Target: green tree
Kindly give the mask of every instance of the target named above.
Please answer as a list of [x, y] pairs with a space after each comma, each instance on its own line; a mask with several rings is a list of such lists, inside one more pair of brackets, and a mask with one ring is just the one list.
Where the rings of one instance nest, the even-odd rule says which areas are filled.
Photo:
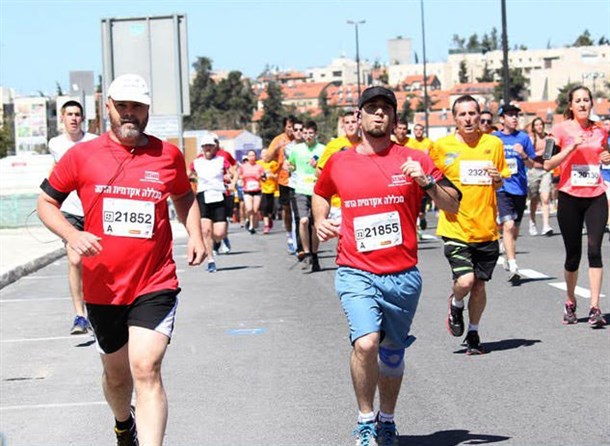
[[222, 80], [212, 88], [213, 94], [211, 98], [211, 102], [212, 108], [217, 116], [216, 121], [217, 128], [230, 129], [240, 129], [245, 128], [251, 119], [252, 114], [256, 106], [256, 99], [252, 91], [250, 81], [242, 79], [242, 73], [238, 71], [231, 71], [226, 79]]
[[475, 80], [478, 82], [493, 82], [494, 80], [493, 72], [488, 67], [487, 62], [485, 62], [482, 75]]
[[459, 50], [463, 50], [465, 49], [465, 45], [466, 39], [456, 34], [454, 34], [452, 38], [452, 42], [455, 47]]
[[280, 86], [274, 82], [269, 82], [266, 89], [267, 97], [263, 102], [263, 109], [264, 113], [260, 123], [259, 136], [261, 136], [263, 140], [263, 144], [267, 146], [275, 136], [279, 134], [283, 131], [282, 124], [282, 120], [285, 114], [284, 108], [282, 102], [283, 96]]
[[598, 39], [598, 44], [599, 46], [606, 45], [610, 45], [610, 40], [604, 36], [601, 36], [599, 40]]
[[589, 31], [586, 28], [583, 33], [577, 37], [577, 38], [571, 46], [575, 47], [588, 46], [593, 46], [594, 44]]
[[195, 63], [192, 65], [195, 70], [196, 75], [190, 87], [190, 108], [191, 112], [190, 116], [185, 117], [184, 124], [185, 128], [190, 129], [205, 128], [204, 123], [209, 121], [211, 117], [209, 112], [211, 104], [210, 101], [211, 91], [214, 85], [214, 82], [211, 77], [212, 60], [206, 57], [198, 57]]
[[497, 74], [500, 79], [499, 84], [494, 89], [494, 98], [498, 101], [502, 101], [503, 103], [507, 103], [513, 100], [522, 101], [527, 100], [529, 80], [523, 75], [523, 69], [511, 68], [509, 71], [509, 97], [504, 99], [504, 81], [502, 69], [497, 70]]
[[403, 105], [399, 114], [399, 119], [402, 120], [409, 122], [413, 120], [414, 112], [415, 111], [411, 109], [411, 101], [413, 97], [413, 95], [408, 95], [405, 99]]
[[468, 83], [469, 79], [468, 75], [467, 64], [465, 60], [462, 60], [459, 65], [459, 71], [458, 75], [459, 83], [464, 84], [464, 83]]
[[581, 84], [574, 82], [567, 84], [563, 87], [559, 89], [558, 97], [555, 100], [557, 106], [554, 113], [558, 114], [563, 114], [566, 109], [567, 109], [568, 105], [568, 94], [571, 89]]
[[0, 158], [3, 158], [14, 152], [14, 143], [12, 135], [8, 125], [4, 124], [0, 129]]
[[469, 51], [474, 51], [479, 50], [481, 49], [481, 45], [479, 41], [478, 35], [474, 32], [468, 39], [467, 46], [466, 44], [466, 49]]

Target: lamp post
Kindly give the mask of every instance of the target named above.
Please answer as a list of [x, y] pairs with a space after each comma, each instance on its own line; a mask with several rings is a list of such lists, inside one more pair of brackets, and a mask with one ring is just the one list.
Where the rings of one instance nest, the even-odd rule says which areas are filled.
[[503, 62], [503, 104], [509, 104], [511, 99], [510, 96], [510, 83], [511, 83], [509, 71], [508, 52], [507, 22], [506, 13], [506, 4], [505, 0], [501, 0], [502, 31], [502, 40]]
[[362, 20], [356, 21], [348, 20], [346, 24], [355, 25], [356, 51], [356, 57], [357, 73], [358, 95], [358, 99], [359, 101], [361, 90], [360, 69], [359, 48], [358, 25], [366, 23], [366, 21]]
[[429, 118], [428, 105], [427, 80], [426, 57], [425, 35], [424, 16], [424, 7], [423, 0], [420, 1], [421, 11], [422, 37], [423, 63], [423, 70], [424, 102], [424, 107], [425, 127], [426, 135], [429, 135]]

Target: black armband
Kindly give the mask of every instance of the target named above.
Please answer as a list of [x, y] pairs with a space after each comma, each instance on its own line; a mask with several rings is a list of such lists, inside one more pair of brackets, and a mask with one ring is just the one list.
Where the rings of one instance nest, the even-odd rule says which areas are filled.
[[55, 200], [61, 204], [68, 197], [69, 193], [62, 192], [52, 187], [49, 181], [45, 178], [43, 182], [41, 183], [40, 188], [48, 195]]
[[458, 187], [448, 179], [444, 176], [439, 180], [438, 179], [437, 184], [442, 187], [446, 187], [454, 189], [458, 192], [458, 196], [456, 200], [461, 201], [462, 197], [462, 193]]

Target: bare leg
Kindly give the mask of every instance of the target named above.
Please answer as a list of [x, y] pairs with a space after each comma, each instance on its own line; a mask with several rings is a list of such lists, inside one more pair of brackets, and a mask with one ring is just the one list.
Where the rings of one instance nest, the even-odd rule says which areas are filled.
[[75, 314], [79, 316], [85, 317], [85, 309], [83, 292], [82, 287], [81, 258], [79, 254], [70, 247], [66, 245], [66, 249], [68, 260], [68, 267], [69, 287]]
[[167, 399], [161, 376], [161, 365], [169, 339], [164, 335], [155, 331], [132, 325], [129, 329], [129, 358], [136, 394], [136, 409], [138, 436], [141, 444], [148, 446], [158, 446], [162, 444], [168, 417], [168, 408]]
[[481, 319], [484, 310], [486, 305], [486, 295], [485, 282], [476, 278], [470, 294], [470, 298], [468, 304], [469, 318], [470, 324], [478, 325]]
[[[564, 269], [564, 276], [566, 283], [566, 287], [567, 299], [575, 305], [577, 302], [575, 294], [575, 289], [577, 284], [578, 276], [578, 271], [570, 272]], [[599, 298], [599, 289], [598, 291], [598, 300]]]
[[589, 279], [591, 291], [591, 301], [590, 303], [591, 307], [599, 307], [601, 287], [602, 285], [603, 272], [603, 268], [593, 268], [589, 267]]
[[128, 351], [127, 344], [116, 352], [105, 355], [101, 355], [103, 370], [102, 384], [105, 397], [117, 421], [126, 421], [130, 415], [130, 407], [133, 390], [133, 382], [129, 366]]
[[360, 412], [365, 413], [373, 412], [375, 393], [379, 379], [378, 361], [379, 333], [371, 333], [355, 340], [351, 356], [350, 366], [353, 385], [356, 396], [357, 402]]

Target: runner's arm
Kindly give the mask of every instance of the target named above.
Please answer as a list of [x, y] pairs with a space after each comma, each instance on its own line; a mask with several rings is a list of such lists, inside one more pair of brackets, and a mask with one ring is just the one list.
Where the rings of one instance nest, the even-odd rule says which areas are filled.
[[40, 219], [45, 225], [49, 229], [61, 238], [75, 251], [80, 255], [85, 256], [92, 256], [97, 254], [103, 249], [99, 242], [101, 239], [93, 234], [84, 231], [80, 231], [70, 224], [60, 211], [61, 203], [43, 190], [38, 197], [37, 206], [37, 212]]
[[189, 235], [187, 247], [187, 257], [190, 265], [198, 265], [202, 263], [206, 256], [205, 246], [201, 229], [199, 207], [192, 191], [189, 191], [182, 195], [171, 197], [179, 220], [185, 227]]
[[327, 218], [330, 210], [330, 200], [323, 197], [315, 193], [312, 195], [312, 211], [314, 219], [315, 230], [321, 242], [323, 242], [340, 235], [340, 223], [334, 220], [330, 220]]

